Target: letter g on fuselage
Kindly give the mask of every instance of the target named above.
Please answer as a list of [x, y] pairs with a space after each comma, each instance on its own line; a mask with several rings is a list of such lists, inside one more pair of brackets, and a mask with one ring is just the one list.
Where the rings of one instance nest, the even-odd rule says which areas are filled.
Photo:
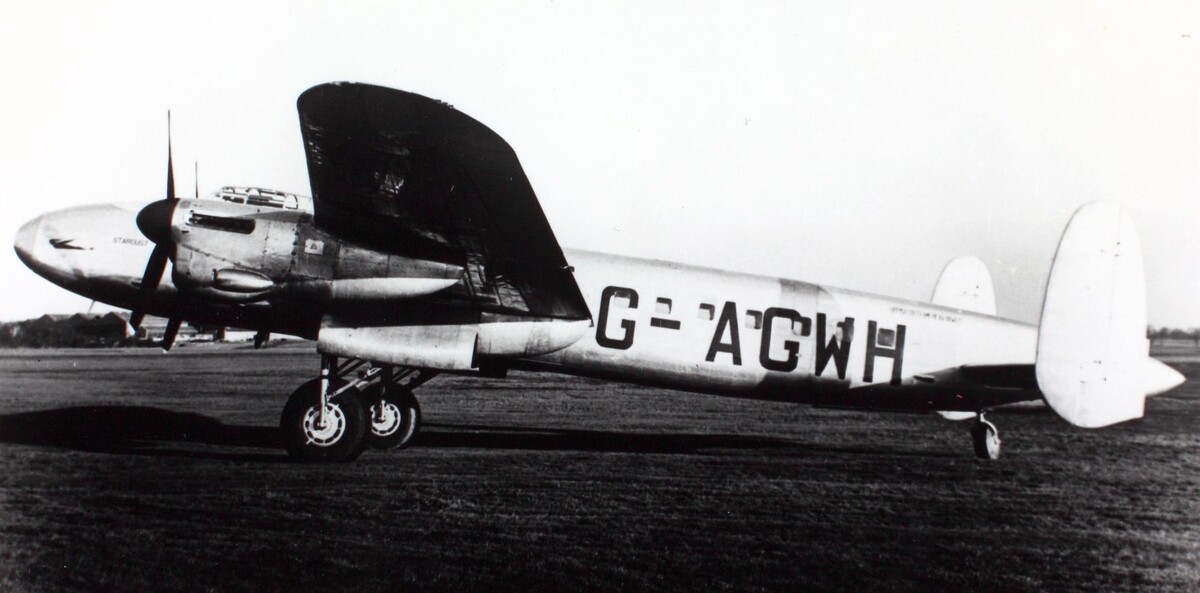
[[603, 347], [622, 350], [629, 349], [633, 343], [636, 322], [632, 320], [621, 320], [620, 326], [624, 332], [620, 338], [614, 338], [607, 335], [608, 319], [612, 302], [615, 298], [625, 298], [629, 300], [628, 308], [635, 309], [638, 305], [638, 293], [630, 288], [615, 286], [608, 286], [602, 292], [598, 317], [596, 339], [598, 344]]

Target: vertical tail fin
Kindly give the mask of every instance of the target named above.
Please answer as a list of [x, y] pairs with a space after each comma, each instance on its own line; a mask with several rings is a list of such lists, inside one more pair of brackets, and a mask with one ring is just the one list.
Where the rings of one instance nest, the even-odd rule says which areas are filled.
[[947, 263], [940, 276], [934, 290], [931, 300], [932, 304], [995, 316], [996, 312], [994, 289], [992, 279], [986, 265], [975, 256], [960, 256]]
[[1141, 246], [1132, 220], [1116, 203], [1094, 202], [1080, 207], [1071, 219], [1061, 239], [1051, 269], [1039, 326], [1036, 366], [1037, 382], [1047, 403], [1062, 418], [1073, 425], [1088, 428], [1102, 427], [1143, 416], [1147, 388], [1143, 375], [1148, 363], [1145, 290]]

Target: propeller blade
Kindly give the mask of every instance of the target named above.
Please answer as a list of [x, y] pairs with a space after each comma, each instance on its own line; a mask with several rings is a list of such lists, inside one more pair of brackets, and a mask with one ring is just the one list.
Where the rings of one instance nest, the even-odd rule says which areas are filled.
[[194, 161], [194, 175], [195, 189], [194, 198], [199, 199], [198, 169], [198, 161]]
[[[168, 247], [157, 243], [147, 263], [139, 288], [139, 300], [145, 305], [153, 296], [163, 276], [168, 259]], [[145, 311], [139, 308], [132, 311], [129, 323], [135, 330], [139, 328], [145, 316]]]
[[163, 245], [156, 245], [149, 258], [140, 288], [143, 296], [147, 296], [152, 295], [155, 291], [162, 278], [168, 258], [168, 248]]
[[[156, 244], [147, 262], [139, 288], [139, 298], [143, 306], [149, 302], [161, 282], [170, 254], [170, 227], [176, 201], [173, 168], [173, 159], [171, 146], [170, 111], [168, 111], [168, 162], [166, 199], [151, 204], [138, 213], [137, 224], [142, 233]], [[145, 316], [145, 312], [141, 307], [131, 311], [130, 326], [135, 330], [139, 328]]]
[[168, 166], [167, 189], [166, 199], [171, 200], [177, 199], [175, 192], [175, 187], [173, 171], [173, 166], [171, 144], [171, 135], [170, 112], [168, 109]]
[[173, 345], [182, 323], [182, 319], [175, 317], [171, 317], [168, 321], [162, 340], [161, 347], [164, 352], [168, 352]]

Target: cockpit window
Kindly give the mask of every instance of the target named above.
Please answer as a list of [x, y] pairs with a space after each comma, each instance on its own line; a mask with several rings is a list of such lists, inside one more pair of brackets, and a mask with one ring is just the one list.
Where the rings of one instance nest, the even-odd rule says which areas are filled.
[[290, 210], [299, 210], [311, 213], [313, 209], [312, 204], [312, 198], [288, 192], [255, 187], [225, 186], [210, 195], [210, 199], [216, 199], [237, 204], [244, 204], [261, 208], [276, 208]]
[[249, 234], [253, 232], [255, 227], [255, 220], [250, 218], [238, 218], [205, 214], [192, 211], [187, 221], [188, 225], [223, 231], [244, 234]]

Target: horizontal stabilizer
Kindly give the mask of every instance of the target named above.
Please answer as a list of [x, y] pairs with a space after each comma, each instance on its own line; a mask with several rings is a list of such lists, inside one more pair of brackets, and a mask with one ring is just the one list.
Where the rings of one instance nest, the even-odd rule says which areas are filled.
[[1117, 205], [1105, 202], [1087, 203], [1075, 213], [1064, 232], [1051, 269], [1042, 311], [1035, 368], [1038, 385], [1049, 407], [1070, 424], [1090, 429], [1142, 417], [1147, 389], [1143, 375], [1147, 361], [1145, 288], [1141, 248], [1132, 219]]
[[978, 414], [974, 412], [950, 411], [938, 411], [937, 414], [939, 414], [943, 419], [951, 421], [959, 421], [976, 418]]
[[931, 302], [936, 305], [995, 316], [996, 310], [993, 282], [986, 265], [975, 256], [961, 256], [950, 261], [944, 268], [934, 289]]

